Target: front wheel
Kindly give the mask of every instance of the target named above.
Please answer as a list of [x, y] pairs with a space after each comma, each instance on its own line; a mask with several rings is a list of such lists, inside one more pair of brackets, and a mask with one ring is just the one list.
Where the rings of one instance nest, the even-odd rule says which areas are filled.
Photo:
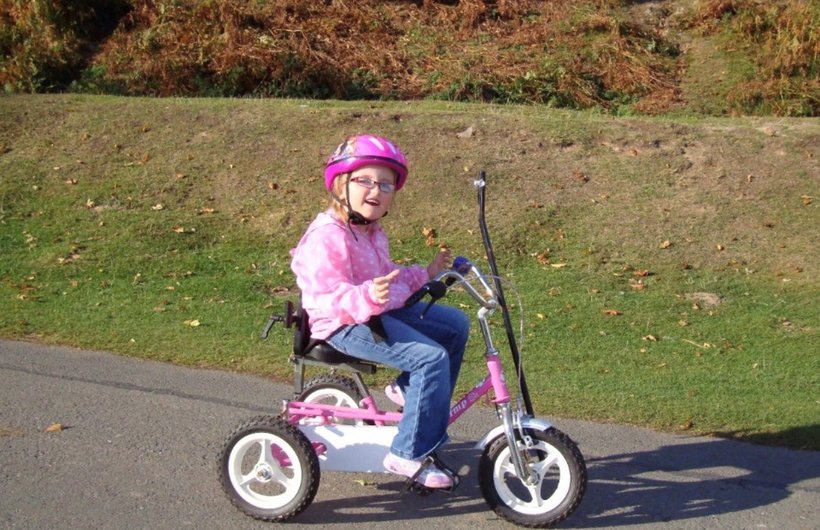
[[487, 446], [481, 457], [478, 472], [482, 493], [487, 503], [500, 517], [521, 526], [542, 528], [554, 525], [566, 519], [579, 505], [586, 488], [587, 476], [584, 460], [575, 443], [565, 434], [554, 428], [550, 428], [543, 431], [525, 430], [526, 434], [531, 437], [534, 445], [526, 449], [522, 441], [517, 441], [526, 467], [535, 473], [536, 479], [531, 485], [518, 476], [511, 457], [510, 449], [506, 436], [500, 436]]
[[320, 477], [319, 462], [311, 443], [302, 432], [281, 417], [259, 416], [246, 421], [229, 434], [223, 444], [219, 459], [219, 479], [226, 494], [238, 509], [254, 518], [269, 521], [280, 521], [288, 519], [303, 511], [312, 501], [318, 489]]

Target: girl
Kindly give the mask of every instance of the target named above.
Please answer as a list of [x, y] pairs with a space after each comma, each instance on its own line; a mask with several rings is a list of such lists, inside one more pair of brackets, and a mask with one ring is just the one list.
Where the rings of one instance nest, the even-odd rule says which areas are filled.
[[[423, 302], [404, 309], [404, 301], [428, 280], [450, 265], [451, 257], [448, 250], [439, 251], [429, 266], [400, 267], [390, 259], [387, 238], [380, 223], [407, 178], [407, 160], [397, 146], [385, 138], [369, 135], [350, 137], [339, 146], [326, 163], [324, 174], [326, 187], [330, 194], [331, 207], [316, 217], [292, 252], [292, 265], [302, 296], [302, 305], [310, 316], [311, 337], [326, 341], [339, 351], [355, 357], [384, 364], [402, 371], [395, 384], [388, 387], [388, 397], [404, 407], [402, 419], [383, 466], [391, 472], [410, 477], [417, 473], [426, 457], [446, 442], [450, 402], [468, 338], [469, 320], [462, 312], [451, 307], [436, 305], [421, 319]], [[452, 477], [430, 464], [415, 480], [429, 488], [451, 488], [453, 483]]]

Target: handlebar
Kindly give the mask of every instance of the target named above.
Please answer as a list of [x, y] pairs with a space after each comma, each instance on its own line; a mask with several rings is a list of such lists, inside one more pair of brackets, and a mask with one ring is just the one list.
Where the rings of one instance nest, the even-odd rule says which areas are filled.
[[[409, 307], [421, 301], [428, 293], [431, 299], [421, 316], [423, 316], [435, 302], [444, 296], [449, 288], [455, 285], [461, 285], [470, 296], [482, 307], [488, 310], [495, 309], [498, 305], [497, 297], [479, 270], [465, 258], [457, 257], [452, 268], [441, 272], [408, 297], [403, 307]], [[468, 280], [465, 276], [470, 271], [474, 272], [487, 294], [483, 296]]]

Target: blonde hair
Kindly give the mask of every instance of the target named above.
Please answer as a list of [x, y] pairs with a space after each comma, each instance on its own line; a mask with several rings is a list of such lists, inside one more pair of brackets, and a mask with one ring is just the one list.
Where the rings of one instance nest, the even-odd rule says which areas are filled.
[[343, 200], [342, 192], [345, 190], [345, 185], [350, 174], [351, 173], [342, 173], [335, 178], [333, 182], [330, 194], [328, 198], [329, 208], [333, 210], [342, 221], [347, 222], [348, 218], [347, 212], [340, 200], [336, 199], [333, 194]]

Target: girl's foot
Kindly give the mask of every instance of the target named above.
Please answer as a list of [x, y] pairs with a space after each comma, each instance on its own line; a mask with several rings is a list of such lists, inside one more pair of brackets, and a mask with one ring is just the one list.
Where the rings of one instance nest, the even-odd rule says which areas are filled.
[[[431, 463], [419, 475], [415, 480], [420, 484], [428, 488], [439, 489], [443, 489], [452, 488], [454, 483], [452, 478], [447, 474]], [[405, 459], [397, 456], [389, 452], [383, 463], [384, 467], [390, 472], [408, 477], [413, 477], [422, 466], [424, 459], [418, 460]]]
[[385, 393], [388, 398], [394, 403], [400, 407], [403, 407], [405, 403], [404, 394], [400, 387], [394, 382], [393, 382], [385, 387]]

